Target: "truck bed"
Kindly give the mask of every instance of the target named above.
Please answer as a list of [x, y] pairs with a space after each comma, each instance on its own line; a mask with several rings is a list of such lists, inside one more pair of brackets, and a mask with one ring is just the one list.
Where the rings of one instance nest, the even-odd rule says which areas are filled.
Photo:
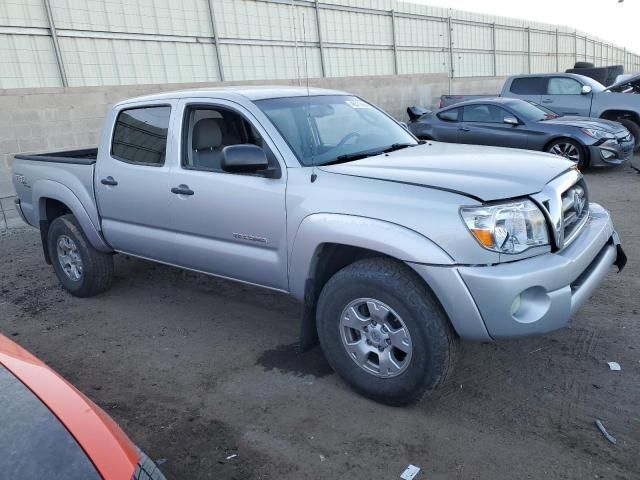
[[71, 164], [90, 165], [95, 164], [98, 151], [97, 147], [95, 148], [89, 148], [72, 150], [68, 150], [56, 152], [36, 154], [21, 154], [15, 155], [15, 158], [19, 160], [25, 160]]

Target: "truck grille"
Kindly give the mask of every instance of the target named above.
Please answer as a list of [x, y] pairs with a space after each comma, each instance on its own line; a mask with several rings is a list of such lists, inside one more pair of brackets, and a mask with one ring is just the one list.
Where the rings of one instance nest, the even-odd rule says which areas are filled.
[[578, 182], [561, 194], [562, 216], [562, 220], [561, 224], [563, 241], [562, 245], [565, 246], [570, 243], [584, 226], [589, 215], [589, 207], [588, 196], [584, 180], [580, 179]]
[[556, 249], [561, 250], [572, 242], [579, 234], [587, 223], [589, 216], [589, 203], [587, 186], [579, 171], [575, 168], [554, 179], [545, 186], [542, 191], [531, 196], [544, 210], [550, 225], [550, 232], [553, 237], [553, 242]]

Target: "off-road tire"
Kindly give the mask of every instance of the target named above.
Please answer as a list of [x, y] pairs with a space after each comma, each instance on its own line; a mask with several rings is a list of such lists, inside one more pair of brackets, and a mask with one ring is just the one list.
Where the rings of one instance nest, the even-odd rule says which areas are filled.
[[635, 140], [634, 152], [640, 151], [640, 127], [637, 123], [630, 119], [618, 119], [617, 121], [623, 125], [631, 133]]
[[[317, 325], [320, 343], [330, 365], [355, 391], [375, 401], [394, 406], [412, 404], [444, 383], [453, 370], [457, 356], [459, 340], [441, 306], [429, 288], [414, 271], [400, 262], [385, 258], [370, 258], [355, 262], [336, 273], [325, 285], [319, 297], [317, 311]], [[354, 362], [343, 345], [340, 330], [340, 318], [343, 311], [350, 302], [360, 298], [373, 298], [385, 303], [401, 316], [409, 332], [413, 346], [410, 362], [403, 372], [391, 378], [381, 378], [366, 371]]]
[[[59, 281], [68, 292], [77, 297], [90, 297], [106, 291], [112, 285], [114, 267], [112, 255], [97, 251], [90, 243], [73, 215], [69, 214], [55, 218], [49, 227], [47, 238], [47, 246], [52, 264]], [[64, 272], [58, 257], [58, 239], [64, 235], [68, 237], [76, 244], [82, 261], [83, 271], [79, 280], [73, 280]]]

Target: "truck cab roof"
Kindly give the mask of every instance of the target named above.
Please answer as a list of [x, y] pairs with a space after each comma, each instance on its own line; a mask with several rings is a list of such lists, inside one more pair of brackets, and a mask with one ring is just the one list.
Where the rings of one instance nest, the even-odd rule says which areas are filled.
[[249, 86], [211, 87], [181, 90], [158, 93], [131, 98], [117, 103], [116, 106], [137, 102], [146, 101], [152, 102], [162, 100], [201, 97], [212, 97], [226, 99], [236, 99], [243, 96], [245, 100], [254, 101], [275, 98], [328, 95], [349, 95], [345, 92], [336, 90], [317, 88], [311, 88], [296, 86], [282, 86], [275, 85], [271, 86]]

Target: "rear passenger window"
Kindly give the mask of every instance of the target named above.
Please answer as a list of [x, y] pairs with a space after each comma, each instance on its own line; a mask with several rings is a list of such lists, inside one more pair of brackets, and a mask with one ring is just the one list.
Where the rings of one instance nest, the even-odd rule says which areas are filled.
[[440, 120], [450, 122], [457, 122], [458, 120], [460, 108], [456, 108], [454, 109], [448, 110], [438, 113], [437, 115]]
[[526, 95], [541, 95], [546, 93], [546, 78], [542, 77], [524, 77], [520, 78], [513, 79], [510, 89], [511, 93]]
[[166, 151], [168, 129], [171, 110], [170, 106], [153, 106], [155, 107], [136, 108], [121, 111], [117, 118], [114, 130], [111, 152], [112, 156], [122, 161], [150, 165], [160, 166], [164, 164]]

